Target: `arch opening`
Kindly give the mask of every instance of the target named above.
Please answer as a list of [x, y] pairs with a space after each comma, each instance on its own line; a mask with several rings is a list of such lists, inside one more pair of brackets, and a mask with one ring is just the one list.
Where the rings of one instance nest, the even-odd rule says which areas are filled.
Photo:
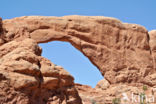
[[76, 83], [82, 84], [84, 85], [88, 85], [92, 87], [95, 87], [99, 80], [103, 79], [103, 77], [100, 72], [97, 68], [97, 67], [92, 64], [89, 59], [85, 56], [78, 50], [69, 43], [68, 42], [52, 41], [53, 42], [43, 43], [38, 45], [43, 48], [42, 56], [48, 59], [53, 63], [63, 67], [66, 70], [73, 76], [75, 80], [73, 81]]

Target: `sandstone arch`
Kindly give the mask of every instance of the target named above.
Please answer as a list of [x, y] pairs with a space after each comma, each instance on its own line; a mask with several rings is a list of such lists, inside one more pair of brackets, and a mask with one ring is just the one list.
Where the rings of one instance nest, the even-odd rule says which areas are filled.
[[113, 18], [93, 16], [92, 17], [82, 16], [75, 16], [55, 17], [33, 16], [24, 16], [26, 17], [21, 17], [3, 21], [3, 40], [7, 41], [16, 40], [21, 40], [25, 38], [29, 38], [33, 39], [39, 43], [44, 43], [55, 40], [60, 41], [65, 41], [69, 42], [86, 56], [87, 56], [92, 63], [97, 66], [100, 71], [105, 78], [111, 83], [125, 83], [142, 82], [144, 77], [154, 72], [154, 65], [149, 44], [149, 38], [148, 31], [143, 27], [139, 25], [123, 23], [118, 20]]
[[[1, 86], [0, 92], [4, 96], [0, 97], [0, 102], [5, 103], [24, 103], [28, 104], [29, 103], [38, 104], [37, 100], [44, 104], [49, 103], [57, 103], [78, 104], [82, 104], [82, 100], [85, 102], [91, 98], [93, 98], [101, 102], [111, 103], [113, 98], [119, 96], [120, 98], [122, 92], [131, 94], [131, 92], [141, 92], [142, 86], [145, 85], [149, 86], [148, 92], [154, 93], [155, 91], [154, 86], [156, 86], [156, 76], [155, 72], [156, 58], [156, 46], [155, 42], [156, 38], [156, 31], [154, 30], [149, 32], [143, 27], [139, 25], [123, 23], [117, 19], [105, 17], [85, 16], [75, 16], [55, 17], [33, 16], [26, 16], [2, 21], [0, 18], [0, 88]], [[41, 49], [36, 43], [44, 43], [52, 41], [56, 41], [64, 41], [69, 42], [86, 56], [87, 56], [94, 65], [97, 66], [102, 74], [105, 78], [107, 79], [99, 82], [97, 88], [103, 88], [99, 90], [93, 89], [87, 86], [80, 85], [73, 82], [74, 78], [60, 66], [56, 66], [48, 60], [41, 56]], [[94, 93], [95, 95], [90, 94]]]

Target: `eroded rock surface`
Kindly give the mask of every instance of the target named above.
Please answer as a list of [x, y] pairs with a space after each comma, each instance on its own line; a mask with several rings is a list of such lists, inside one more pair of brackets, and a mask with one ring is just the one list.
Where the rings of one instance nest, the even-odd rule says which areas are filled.
[[[4, 29], [3, 39], [7, 42], [13, 40], [21, 40], [25, 38], [30, 38], [35, 40], [39, 43], [43, 43], [56, 40], [64, 41], [68, 41], [75, 47], [81, 51], [84, 55], [88, 57], [93, 64], [97, 66], [102, 74], [111, 84], [116, 83], [126, 83], [141, 82], [144, 77], [154, 72], [154, 63], [152, 60], [152, 56], [150, 52], [149, 39], [148, 31], [144, 27], [134, 24], [128, 24], [122, 23], [118, 20], [113, 18], [101, 17], [94, 17], [76, 16], [54, 17], [24, 16], [26, 17], [21, 17], [9, 20], [3, 21], [3, 31]], [[115, 76], [117, 79], [112, 80]]]
[[[147, 103], [152, 104], [156, 104], [155, 100], [156, 94], [156, 87], [150, 87], [145, 85], [143, 86], [133, 86], [125, 84], [120, 84], [110, 85], [107, 89], [91, 88], [91, 87], [86, 85], [76, 84], [76, 89], [78, 90], [79, 94], [82, 99], [83, 104], [145, 104]], [[146, 96], [145, 100], [144, 98], [144, 103], [141, 103], [141, 100], [143, 96]], [[119, 103], [115, 103], [115, 99], [119, 99], [120, 101]], [[123, 98], [125, 97], [129, 99], [124, 100]]]
[[25, 39], [21, 41], [12, 41], [5, 44], [0, 47], [0, 93], [0, 104], [81, 104], [81, 100], [79, 96], [77, 91], [74, 86], [74, 78], [65, 70], [63, 68], [52, 63], [48, 60], [40, 56], [41, 54], [41, 49], [34, 40], [30, 39]]
[[[3, 73], [1, 76], [3, 80], [0, 82], [6, 81], [6, 79], [11, 79], [8, 85], [16, 89], [24, 88], [27, 93], [22, 96], [31, 95], [29, 102], [30, 101], [37, 101], [33, 100], [35, 95], [34, 93], [38, 93], [38, 87], [44, 89], [46, 97], [44, 99], [47, 103], [51, 98], [55, 102], [57, 98], [62, 103], [73, 102], [78, 104], [82, 103], [78, 95], [77, 90], [80, 92], [81, 97], [84, 103], [84, 97], [89, 96], [90, 91], [86, 94], [81, 94], [81, 90], [75, 89], [73, 79], [73, 77], [61, 67], [56, 66], [46, 59], [40, 56], [41, 54], [41, 49], [37, 45], [37, 43], [45, 43], [51, 41], [65, 41], [69, 42], [76, 48], [84, 54], [99, 70], [105, 79], [98, 83], [97, 87], [93, 90], [101, 91], [103, 99], [106, 100], [103, 96], [108, 95], [107, 97], [111, 99], [117, 95], [110, 96], [114, 93], [110, 91], [117, 91], [119, 86], [123, 86], [120, 92], [124, 92], [126, 88], [131, 90], [136, 89], [140, 90], [143, 85], [147, 85], [151, 89], [156, 86], [156, 30], [149, 32], [142, 26], [135, 24], [131, 24], [123, 23], [117, 19], [106, 17], [90, 16], [73, 16], [55, 17], [33, 16], [25, 16], [8, 20], [0, 21], [0, 58], [0, 69]], [[62, 94], [55, 94], [53, 90], [63, 89], [65, 90], [59, 92]], [[50, 96], [51, 91], [55, 95], [59, 95], [54, 100]], [[85, 90], [86, 87], [76, 85], [76, 87]], [[40, 99], [43, 103], [43, 99], [44, 98], [40, 98]], [[20, 76], [16, 78], [14, 76]], [[21, 81], [23, 83], [17, 83]], [[88, 87], [87, 89], [93, 89]], [[32, 89], [36, 89], [33, 92]], [[63, 98], [59, 96], [64, 96]], [[2, 98], [3, 102], [5, 100]], [[47, 91], [48, 88], [50, 91]], [[4, 93], [6, 92], [2, 90]]]
[[150, 40], [149, 42], [150, 44], [152, 54], [154, 66], [155, 71], [156, 69], [156, 30], [153, 30], [149, 32]]

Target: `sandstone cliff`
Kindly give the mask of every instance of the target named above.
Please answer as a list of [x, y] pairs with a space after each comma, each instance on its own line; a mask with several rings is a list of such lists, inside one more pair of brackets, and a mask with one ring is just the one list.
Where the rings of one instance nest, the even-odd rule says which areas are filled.
[[[55, 17], [33, 16], [26, 16], [2, 21], [0, 18], [0, 85], [2, 94], [1, 95], [0, 100], [3, 104], [8, 103], [27, 104], [31, 103], [34, 104], [50, 104], [82, 104], [80, 103], [89, 104], [91, 99], [92, 99], [101, 104], [111, 104], [113, 99], [117, 97], [121, 97], [123, 92], [139, 92], [142, 90], [142, 86], [148, 86], [147, 94], [152, 93], [154, 96], [154, 89], [156, 86], [156, 30], [149, 32], [142, 26], [135, 24], [127, 24], [113, 18], [96, 16], [73, 16]], [[63, 68], [56, 66], [48, 60], [41, 56], [41, 49], [36, 43], [44, 43], [56, 40], [69, 42], [86, 56], [99, 70], [105, 79], [97, 84], [96, 88], [91, 88], [87, 86], [80, 85], [73, 82], [74, 78], [67, 72]]]

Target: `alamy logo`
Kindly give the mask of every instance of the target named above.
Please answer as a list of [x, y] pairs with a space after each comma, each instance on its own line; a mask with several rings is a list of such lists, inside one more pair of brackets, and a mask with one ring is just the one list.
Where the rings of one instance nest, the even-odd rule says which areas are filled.
[[[146, 95], [143, 93], [142, 93], [138, 95], [137, 95], [133, 93], [129, 96], [125, 93], [122, 93], [122, 97], [123, 96], [121, 100], [124, 102], [125, 102], [131, 103], [129, 102], [134, 103], [139, 103], [137, 104], [144, 103], [154, 103], [155, 101], [155, 97], [152, 95]], [[125, 104], [127, 103], [123, 103]]]

